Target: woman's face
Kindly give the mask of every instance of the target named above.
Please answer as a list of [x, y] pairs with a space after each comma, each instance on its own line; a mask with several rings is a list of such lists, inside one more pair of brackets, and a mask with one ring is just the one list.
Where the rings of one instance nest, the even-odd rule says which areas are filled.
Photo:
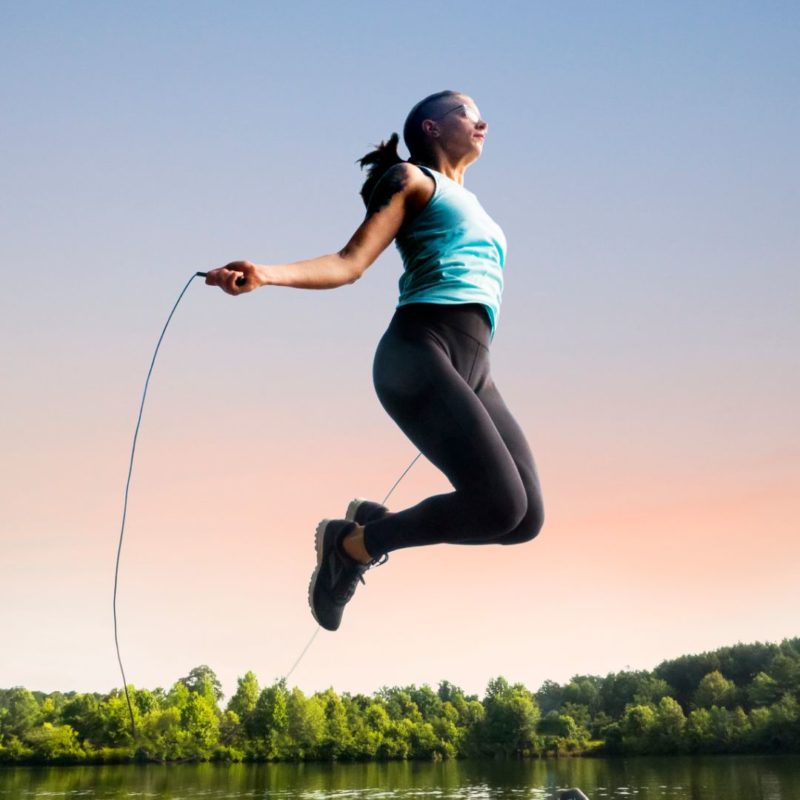
[[434, 117], [429, 118], [434, 124], [429, 126], [429, 135], [433, 136], [447, 153], [459, 159], [467, 159], [470, 163], [480, 157], [485, 139], [488, 125], [481, 117], [475, 102], [469, 96], [459, 95], [444, 100]]

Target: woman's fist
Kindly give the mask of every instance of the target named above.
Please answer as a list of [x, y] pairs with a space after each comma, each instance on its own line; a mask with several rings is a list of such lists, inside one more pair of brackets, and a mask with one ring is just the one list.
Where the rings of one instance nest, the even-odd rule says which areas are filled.
[[257, 265], [247, 261], [234, 261], [222, 267], [209, 271], [206, 277], [206, 285], [220, 286], [227, 294], [237, 295], [252, 291], [262, 285]]

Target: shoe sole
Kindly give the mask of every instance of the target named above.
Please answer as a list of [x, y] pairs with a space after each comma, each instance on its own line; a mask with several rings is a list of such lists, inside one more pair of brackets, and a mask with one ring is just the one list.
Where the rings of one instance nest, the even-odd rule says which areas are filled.
[[320, 521], [316, 529], [315, 538], [315, 544], [317, 555], [317, 565], [310, 579], [308, 594], [308, 600], [310, 609], [315, 620], [320, 626], [324, 627], [316, 615], [313, 602], [313, 594], [316, 582], [322, 565], [324, 540], [326, 527], [331, 520], [326, 518]]

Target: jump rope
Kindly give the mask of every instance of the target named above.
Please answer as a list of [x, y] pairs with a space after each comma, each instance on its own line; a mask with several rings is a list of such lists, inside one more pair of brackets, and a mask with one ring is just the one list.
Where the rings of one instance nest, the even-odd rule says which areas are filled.
[[[131, 700], [129, 694], [119, 646], [116, 604], [120, 559], [125, 528], [130, 486], [133, 468], [136, 446], [149, 384], [157, 356], [166, 331], [179, 304], [194, 279], [207, 276], [207, 272], [196, 272], [189, 279], [181, 291], [170, 312], [159, 336], [152, 358], [145, 382], [134, 433], [124, 494], [122, 518], [116, 560], [113, 597], [113, 613], [115, 646], [131, 721], [131, 728], [134, 740], [138, 740]], [[321, 627], [318, 626], [288, 671], [280, 680], [284, 681], [289, 678], [310, 648]], [[395, 489], [421, 455], [419, 452], [392, 486], [382, 502], [384, 506]], [[245, 282], [243, 277], [237, 280], [237, 285], [242, 286]]]

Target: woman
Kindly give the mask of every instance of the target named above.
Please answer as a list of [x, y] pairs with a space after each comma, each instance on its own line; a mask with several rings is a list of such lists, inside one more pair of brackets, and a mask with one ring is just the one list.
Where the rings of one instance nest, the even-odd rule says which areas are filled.
[[543, 524], [541, 492], [532, 455], [524, 435], [499, 394], [490, 374], [489, 349], [499, 315], [506, 242], [502, 231], [463, 185], [465, 170], [481, 156], [488, 127], [470, 96], [447, 90], [432, 95], [417, 103], [406, 118], [403, 135], [411, 157], [405, 162], [397, 155], [398, 134], [359, 161], [370, 169], [361, 193], [367, 208], [366, 218], [340, 252], [290, 264], [260, 265], [238, 260], [208, 273], [206, 282], [236, 296], [267, 284], [313, 289], [333, 288], [355, 282], [394, 239], [405, 263], [396, 311], [374, 354], [373, 381], [380, 403], [420, 451], [447, 476], [456, 491], [428, 498], [412, 507], [392, 514], [381, 504], [357, 499], [350, 503], [344, 519], [323, 519], [316, 531], [317, 565], [312, 575], [308, 598], [315, 619], [328, 630], [338, 629], [345, 606], [368, 567], [384, 561], [391, 550], [436, 543], [483, 544], [514, 544], [532, 540]]

